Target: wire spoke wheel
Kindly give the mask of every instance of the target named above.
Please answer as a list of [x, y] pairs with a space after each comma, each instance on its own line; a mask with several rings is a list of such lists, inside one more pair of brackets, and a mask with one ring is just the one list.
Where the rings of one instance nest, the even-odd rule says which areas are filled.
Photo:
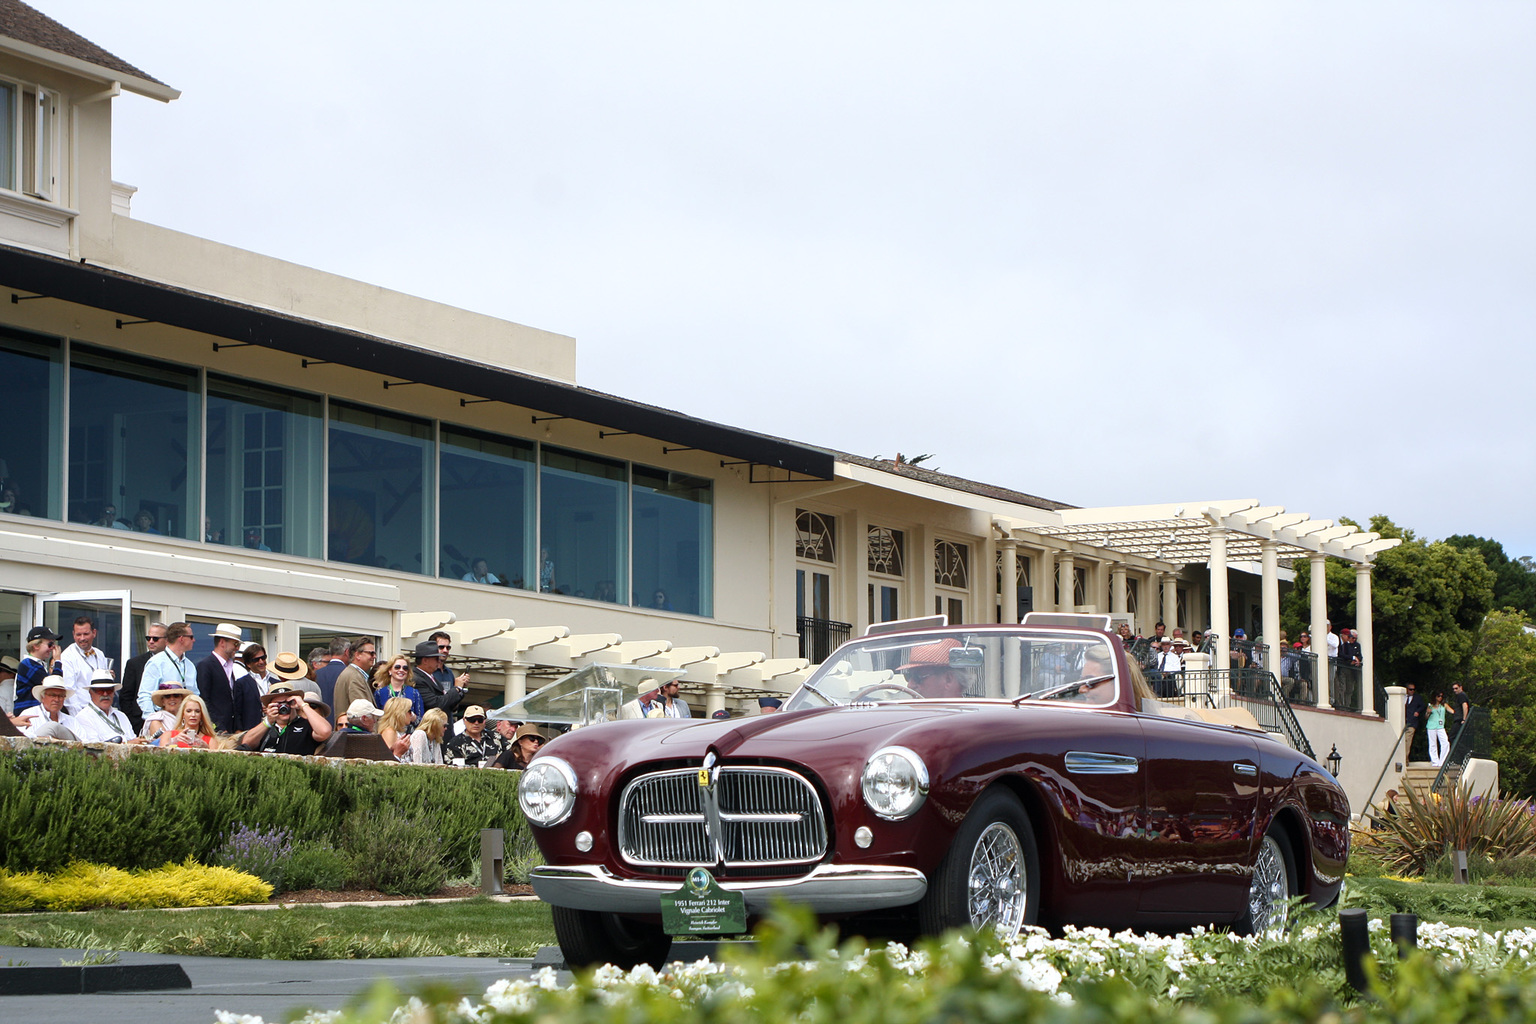
[[967, 892], [970, 922], [977, 930], [992, 924], [1005, 939], [1016, 935], [1022, 926], [1028, 891], [1028, 879], [1026, 859], [1018, 837], [1006, 823], [993, 822], [982, 832], [972, 851]]
[[1249, 895], [1249, 920], [1254, 934], [1264, 935], [1283, 930], [1287, 926], [1288, 902], [1291, 896], [1289, 874], [1284, 853], [1274, 835], [1266, 834], [1261, 843], [1252, 878]]

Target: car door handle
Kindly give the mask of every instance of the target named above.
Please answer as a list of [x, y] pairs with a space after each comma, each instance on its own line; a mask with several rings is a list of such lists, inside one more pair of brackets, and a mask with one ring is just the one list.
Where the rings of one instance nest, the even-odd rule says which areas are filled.
[[1133, 774], [1139, 772], [1139, 758], [1131, 756], [1098, 752], [1070, 751], [1065, 754], [1065, 765], [1067, 772], [1075, 774]]
[[1257, 766], [1247, 762], [1235, 762], [1232, 766], [1235, 773], [1241, 775], [1252, 777], [1257, 777], [1258, 773]]

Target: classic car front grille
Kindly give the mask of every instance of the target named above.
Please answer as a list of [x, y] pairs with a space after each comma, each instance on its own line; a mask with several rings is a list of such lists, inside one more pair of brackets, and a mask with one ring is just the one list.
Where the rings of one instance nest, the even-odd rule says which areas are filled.
[[[770, 767], [725, 767], [720, 770], [718, 789], [725, 865], [731, 867], [804, 864], [820, 860], [826, 851], [827, 834], [820, 801], [809, 780], [789, 770]], [[640, 866], [713, 865], [714, 857], [696, 769], [677, 769], [640, 776], [628, 785], [621, 796], [618, 824], [619, 851], [626, 862]]]

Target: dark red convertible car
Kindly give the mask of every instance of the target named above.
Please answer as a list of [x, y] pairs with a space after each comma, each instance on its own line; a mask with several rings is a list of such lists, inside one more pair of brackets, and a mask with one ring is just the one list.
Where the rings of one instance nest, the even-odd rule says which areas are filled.
[[1105, 619], [1055, 617], [1042, 625], [942, 627], [867, 635], [838, 649], [776, 714], [726, 720], [621, 721], [580, 728], [549, 743], [519, 779], [520, 802], [547, 863], [532, 872], [533, 889], [548, 904], [568, 964], [664, 962], [673, 941], [661, 922], [662, 899], [710, 875], [751, 920], [780, 898], [872, 930], [903, 920], [917, 933], [990, 925], [1010, 935], [1026, 924], [1076, 924], [1163, 931], [1199, 924], [1263, 931], [1281, 924], [1291, 896], [1328, 906], [1340, 892], [1349, 845], [1349, 804], [1325, 768], [1257, 728], [1155, 700], [1111, 633]]

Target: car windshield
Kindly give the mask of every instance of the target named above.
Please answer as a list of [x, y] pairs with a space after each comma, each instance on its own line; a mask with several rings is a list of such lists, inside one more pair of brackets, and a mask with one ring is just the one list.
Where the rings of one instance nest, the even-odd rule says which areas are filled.
[[1115, 663], [1107, 639], [1092, 634], [1034, 630], [1025, 632], [956, 630], [873, 637], [843, 645], [810, 677], [785, 707], [786, 711], [831, 704], [971, 698], [1064, 700], [1097, 705], [1113, 704], [1118, 692]]

